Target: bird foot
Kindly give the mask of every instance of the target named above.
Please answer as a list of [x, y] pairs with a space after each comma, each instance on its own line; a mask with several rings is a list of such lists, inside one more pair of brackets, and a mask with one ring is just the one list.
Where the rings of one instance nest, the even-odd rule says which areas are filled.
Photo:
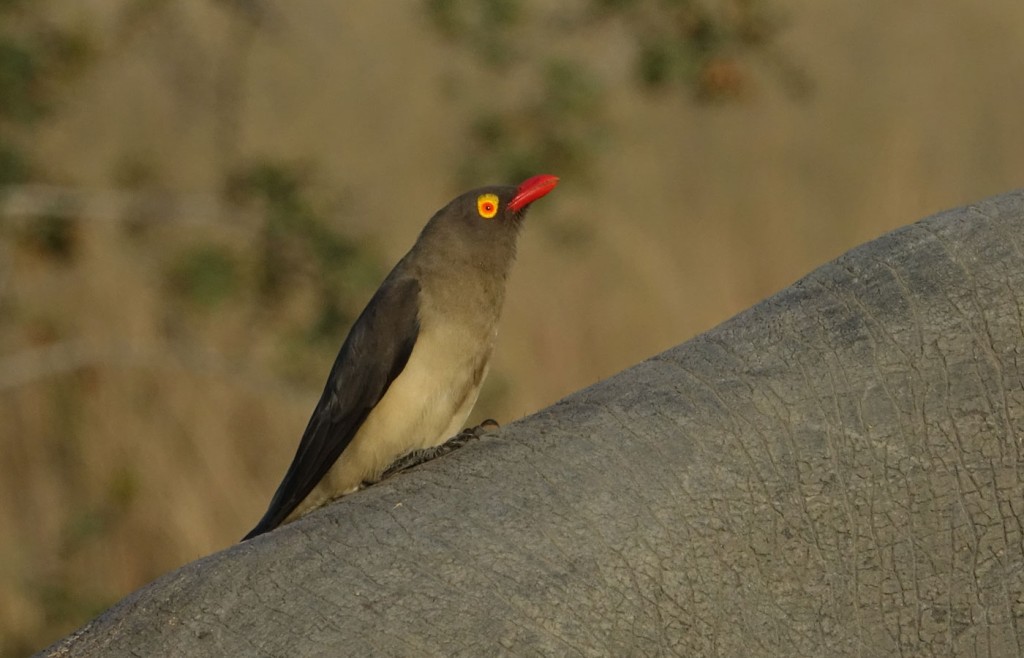
[[499, 424], [493, 419], [487, 419], [475, 427], [466, 428], [458, 434], [437, 446], [411, 452], [396, 460], [385, 470], [380, 479], [382, 480], [395, 474], [452, 452], [471, 441], [479, 438], [488, 432], [492, 432], [500, 428]]

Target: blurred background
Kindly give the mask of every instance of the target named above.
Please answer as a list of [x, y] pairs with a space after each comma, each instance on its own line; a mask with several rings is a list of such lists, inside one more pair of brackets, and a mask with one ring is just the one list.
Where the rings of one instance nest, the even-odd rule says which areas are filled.
[[505, 424], [711, 327], [855, 245], [929, 214], [1019, 187], [1024, 180], [1024, 2], [1011, 0], [364, 0], [0, 0], [0, 528], [0, 657], [36, 651], [159, 574], [237, 541], [260, 517], [290, 460], [348, 325], [433, 212], [466, 188], [492, 183], [514, 183], [541, 172], [561, 175], [562, 185], [532, 210], [522, 237], [492, 374], [471, 421], [493, 416]]

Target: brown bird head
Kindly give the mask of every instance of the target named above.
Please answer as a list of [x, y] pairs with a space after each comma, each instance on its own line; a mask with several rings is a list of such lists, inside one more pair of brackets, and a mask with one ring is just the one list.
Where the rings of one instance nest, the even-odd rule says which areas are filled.
[[541, 174], [530, 178], [518, 186], [495, 186], [479, 188], [465, 193], [454, 200], [439, 213], [455, 218], [465, 224], [471, 226], [473, 231], [505, 231], [519, 228], [521, 220], [530, 204], [550, 192], [560, 180], [554, 175]]
[[518, 186], [492, 186], [479, 188], [462, 194], [436, 213], [424, 229], [419, 241], [428, 250], [445, 254], [452, 260], [467, 258], [477, 261], [486, 253], [496, 264], [514, 258], [516, 238], [525, 213], [531, 203], [549, 193], [558, 184], [557, 176], [542, 174], [528, 179]]

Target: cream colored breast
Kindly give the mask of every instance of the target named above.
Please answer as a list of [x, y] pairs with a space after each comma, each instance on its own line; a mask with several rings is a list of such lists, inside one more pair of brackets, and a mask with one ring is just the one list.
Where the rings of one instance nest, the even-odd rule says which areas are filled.
[[438, 445], [459, 431], [475, 403], [493, 347], [494, 331], [490, 331], [484, 341], [480, 340], [478, 327], [468, 328], [450, 322], [423, 327], [406, 366], [374, 409], [369, 414], [351, 442], [325, 477], [289, 517], [293, 519], [333, 499], [358, 489], [364, 481], [373, 481], [396, 459], [411, 451]]

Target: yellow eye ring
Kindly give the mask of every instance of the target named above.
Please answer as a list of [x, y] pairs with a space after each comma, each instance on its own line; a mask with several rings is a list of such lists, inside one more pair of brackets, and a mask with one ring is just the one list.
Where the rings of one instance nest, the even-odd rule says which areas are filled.
[[499, 206], [499, 200], [497, 196], [493, 194], [483, 194], [478, 197], [477, 202], [477, 207], [479, 215], [486, 219], [491, 219], [497, 214]]

